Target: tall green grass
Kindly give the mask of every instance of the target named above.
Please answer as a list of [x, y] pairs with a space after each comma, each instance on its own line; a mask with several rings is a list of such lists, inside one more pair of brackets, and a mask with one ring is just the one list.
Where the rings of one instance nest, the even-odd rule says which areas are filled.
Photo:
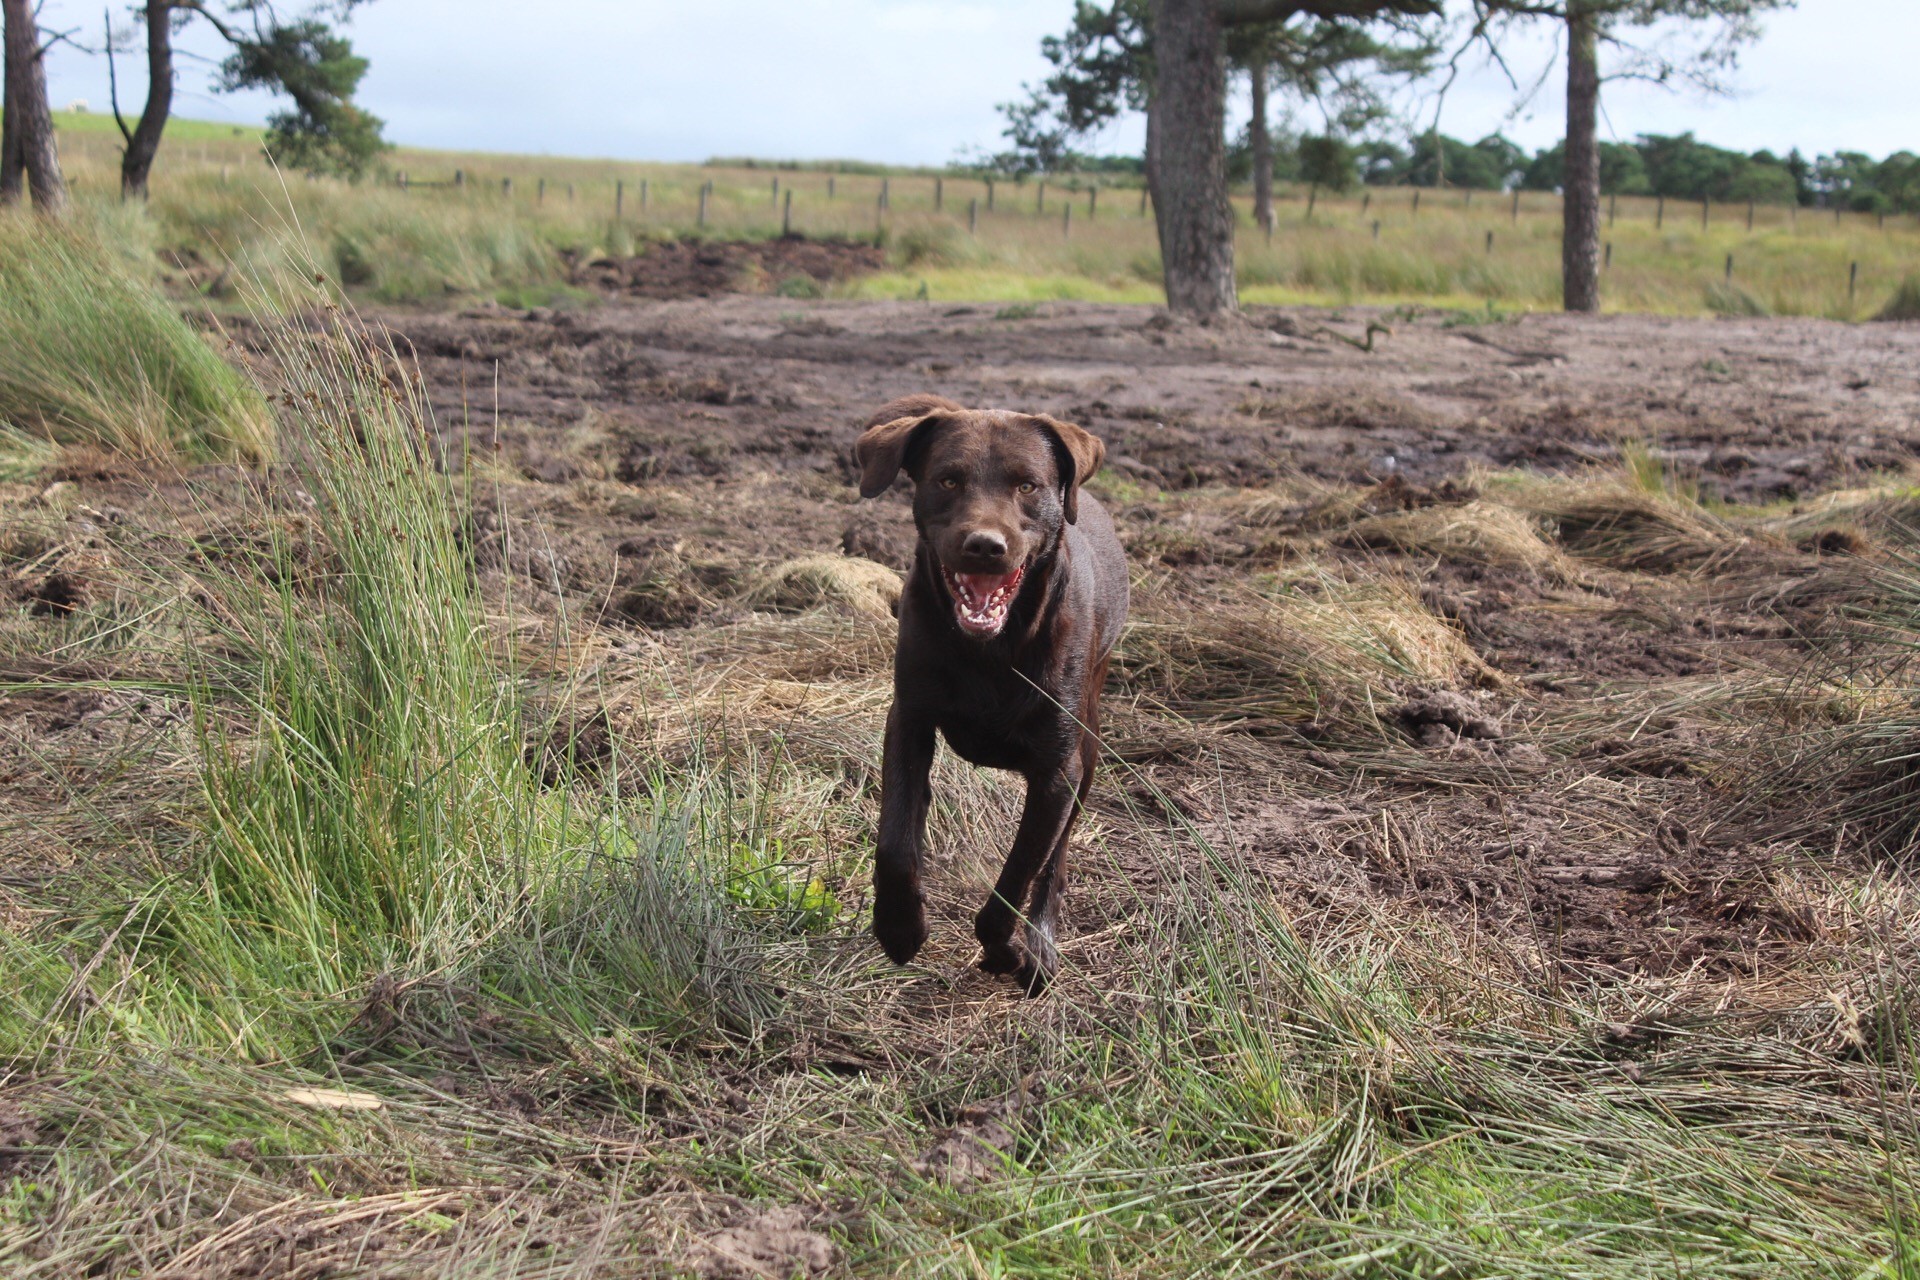
[[[36, 1026], [29, 1008], [0, 1021], [0, 1058], [20, 1056], [36, 1037], [120, 1038], [135, 1024], [152, 1047], [219, 1047], [264, 1061], [312, 1054], [348, 1023], [372, 983], [503, 983], [559, 1013], [608, 1001], [654, 1025], [750, 1022], [764, 1008], [765, 988], [738, 955], [746, 925], [719, 908], [724, 865], [710, 863], [680, 818], [698, 787], [663, 779], [658, 793], [619, 797], [582, 786], [547, 789], [528, 754], [529, 724], [514, 654], [497, 643], [481, 596], [464, 523], [419, 391], [378, 337], [339, 321], [317, 333], [288, 327], [276, 341], [287, 466], [260, 492], [255, 516], [271, 531], [274, 509], [305, 508], [322, 539], [298, 543], [281, 531], [258, 575], [217, 560], [155, 566], [154, 578], [192, 584], [176, 605], [199, 740], [200, 801], [177, 859], [99, 940], [138, 974], [112, 998], [84, 1006], [86, 1027]], [[572, 939], [550, 987], [543, 940]]]
[[262, 396], [124, 262], [85, 231], [50, 227], [41, 219], [0, 217], [0, 424], [15, 433], [53, 442], [94, 446], [142, 458], [261, 461], [272, 451], [273, 425]]

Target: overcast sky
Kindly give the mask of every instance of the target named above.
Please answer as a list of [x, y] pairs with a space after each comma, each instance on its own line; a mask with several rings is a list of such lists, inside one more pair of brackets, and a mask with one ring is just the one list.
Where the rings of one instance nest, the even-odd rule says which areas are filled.
[[[942, 164], [966, 148], [999, 146], [996, 106], [1045, 73], [1039, 37], [1065, 26], [1072, 0], [548, 0], [377, 0], [358, 13], [347, 32], [371, 65], [360, 101], [387, 121], [391, 140], [419, 146], [667, 160], [699, 160], [715, 155], [859, 158], [898, 163]], [[1745, 52], [1732, 99], [1617, 82], [1606, 89], [1603, 135], [1626, 139], [1642, 132], [1694, 131], [1705, 140], [1745, 150], [1920, 150], [1920, 97], [1912, 77], [1920, 38], [1920, 0], [1801, 0], [1799, 10], [1770, 19], [1764, 39]], [[1528, 107], [1498, 70], [1473, 60], [1446, 99], [1441, 128], [1471, 140], [1498, 129], [1529, 148], [1552, 143], [1562, 131], [1561, 80], [1551, 76]], [[248, 123], [263, 119], [271, 104], [261, 96], [222, 97], [210, 93], [211, 62], [184, 62], [176, 110], [181, 115]], [[50, 87], [57, 107], [79, 98], [104, 111], [109, 93], [104, 62], [62, 46], [50, 58]], [[47, 0], [43, 21], [97, 42], [101, 10], [90, 0]], [[1513, 50], [1512, 67], [1529, 84], [1549, 64], [1555, 46], [1543, 38]], [[1135, 121], [1112, 129], [1093, 150], [1137, 151], [1140, 129]], [[119, 59], [123, 99], [144, 92], [143, 64], [137, 56]], [[199, 30], [182, 41], [186, 49], [217, 58], [218, 46]], [[1435, 108], [1430, 96], [1407, 103], [1425, 124]]]

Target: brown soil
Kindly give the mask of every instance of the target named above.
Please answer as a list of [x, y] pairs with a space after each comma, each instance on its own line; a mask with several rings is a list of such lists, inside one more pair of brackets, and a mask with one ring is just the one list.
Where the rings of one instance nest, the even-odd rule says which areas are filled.
[[820, 286], [876, 271], [887, 265], [884, 251], [873, 244], [805, 239], [795, 236], [762, 242], [670, 241], [651, 245], [644, 253], [623, 259], [600, 258], [566, 261], [570, 282], [613, 297], [660, 299], [710, 296], [730, 292], [767, 292], [799, 280]]
[[[743, 271], [824, 279], [870, 264], [865, 248], [782, 241], [753, 246], [667, 245], [631, 262], [582, 264], [582, 278], [611, 293], [672, 298], [567, 310], [382, 316], [417, 357], [444, 434], [477, 450], [488, 488], [474, 515], [480, 564], [518, 577], [537, 610], [568, 611], [616, 644], [664, 645], [697, 664], [751, 612], [754, 575], [799, 556], [840, 551], [901, 567], [912, 544], [905, 496], [857, 503], [849, 454], [858, 424], [877, 403], [914, 390], [1062, 415], [1102, 435], [1111, 455], [1096, 488], [1115, 509], [1136, 566], [1136, 616], [1176, 626], [1308, 562], [1347, 578], [1405, 582], [1472, 647], [1480, 666], [1446, 689], [1399, 683], [1382, 704], [1304, 716], [1184, 711], [1169, 690], [1116, 682], [1112, 738], [1127, 761], [1095, 788], [1095, 820], [1122, 865], [1084, 869], [1066, 934], [1097, 933], [1158, 873], [1127, 853], [1130, 835], [1171, 808], [1258, 868], [1292, 909], [1336, 925], [1411, 912], [1480, 933], [1531, 969], [1613, 978], [1697, 971], [1751, 974], [1802, 946], [1820, 927], [1793, 887], [1793, 855], [1740, 811], [1721, 761], [1740, 746], [1724, 726], [1687, 713], [1683, 693], [1703, 678], [1789, 668], [1832, 602], [1820, 589], [1850, 555], [1878, 547], [1863, 534], [1738, 548], [1708, 565], [1626, 571], [1588, 558], [1552, 571], [1407, 550], [1345, 530], [1364, 517], [1471, 503], [1504, 468], [1563, 474], [1618, 461], [1623, 444], [1640, 444], [1707, 495], [1743, 504], [1799, 498], [1912, 467], [1920, 437], [1920, 329], [1807, 321], [1538, 317], [1462, 327], [1439, 315], [1398, 317], [1370, 355], [1328, 334], [1362, 335], [1374, 312], [1263, 311], [1215, 328], [1177, 322], [1143, 307], [1060, 304], [1016, 320], [983, 305], [812, 302], [729, 293]], [[133, 520], [169, 499], [122, 477], [81, 478], [50, 550], [8, 561], [4, 591], [50, 627], [90, 595], [85, 519]], [[62, 756], [174, 712], [19, 696], [0, 710], [21, 744], [8, 767], [25, 780], [51, 744]], [[858, 750], [871, 769], [884, 705], [885, 649], [878, 643], [814, 657], [811, 678], [861, 690]], [[634, 731], [619, 713], [589, 708], [534, 751], [549, 772], [569, 753], [604, 756], [607, 737]], [[962, 957], [973, 903], [951, 885], [935, 944]], [[0, 890], [29, 867], [0, 858]], [[540, 536], [502, 537], [516, 521], [539, 526]]]

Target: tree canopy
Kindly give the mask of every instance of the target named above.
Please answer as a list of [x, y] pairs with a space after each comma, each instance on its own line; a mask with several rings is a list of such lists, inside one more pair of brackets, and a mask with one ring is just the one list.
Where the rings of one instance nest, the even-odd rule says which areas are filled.
[[259, 87], [287, 96], [293, 108], [269, 115], [266, 148], [278, 163], [309, 171], [357, 176], [386, 145], [381, 135], [382, 121], [353, 104], [352, 97], [368, 68], [367, 60], [354, 54], [350, 42], [315, 17], [266, 27], [256, 39], [240, 41], [222, 65], [219, 86], [224, 92]]

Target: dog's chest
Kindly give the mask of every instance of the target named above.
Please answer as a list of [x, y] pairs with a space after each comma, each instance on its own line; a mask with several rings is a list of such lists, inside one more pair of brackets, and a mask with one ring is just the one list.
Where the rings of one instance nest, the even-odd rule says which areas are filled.
[[974, 671], [948, 685], [934, 712], [934, 720], [950, 747], [961, 757], [978, 766], [1023, 771], [1049, 767], [1072, 751], [1076, 727], [1071, 717], [1060, 706], [1057, 694], [1049, 696], [1008, 668], [998, 672]]

